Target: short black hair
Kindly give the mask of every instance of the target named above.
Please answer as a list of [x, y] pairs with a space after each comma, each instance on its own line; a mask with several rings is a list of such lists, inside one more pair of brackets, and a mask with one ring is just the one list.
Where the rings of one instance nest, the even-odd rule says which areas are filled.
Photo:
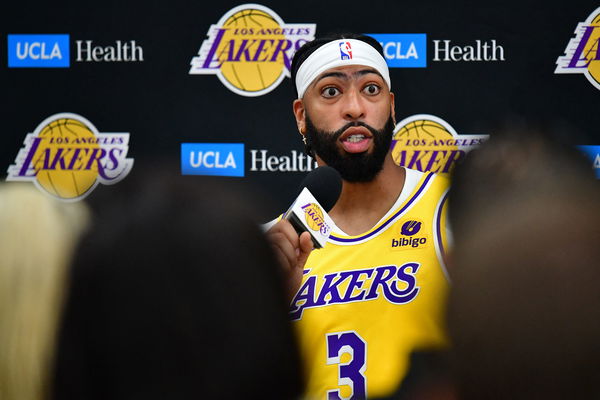
[[297, 96], [297, 88], [295, 80], [299, 68], [306, 59], [320, 47], [334, 40], [347, 39], [353, 39], [360, 40], [372, 46], [385, 58], [382, 46], [377, 40], [372, 37], [363, 34], [347, 33], [337, 33], [335, 34], [331, 33], [306, 43], [297, 50], [293, 57], [291, 67], [291, 78], [294, 92], [294, 96]]

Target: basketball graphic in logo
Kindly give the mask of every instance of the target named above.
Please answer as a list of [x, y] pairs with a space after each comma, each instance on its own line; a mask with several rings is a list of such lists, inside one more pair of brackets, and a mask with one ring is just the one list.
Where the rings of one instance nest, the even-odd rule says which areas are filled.
[[570, 40], [566, 48], [563, 56], [558, 57], [556, 64], [555, 74], [583, 74], [594, 87], [600, 90], [600, 7], [591, 13], [585, 21], [578, 24], [574, 32], [576, 36]]
[[458, 135], [454, 129], [445, 121], [435, 116], [426, 114], [419, 114], [407, 118], [399, 122], [396, 126], [391, 146], [392, 158], [397, 165], [425, 172], [433, 172], [441, 174], [449, 174], [454, 167], [456, 162], [465, 156], [466, 152], [479, 145], [489, 137], [489, 135]]
[[272, 9], [256, 4], [245, 4], [233, 8], [223, 15], [217, 24], [211, 26], [207, 34], [208, 38], [202, 44], [198, 53], [191, 61], [190, 74], [215, 74], [227, 88], [242, 96], [253, 97], [265, 94], [277, 87], [286, 76], [290, 77], [291, 60], [296, 50], [306, 42], [313, 40], [316, 28], [315, 24], [286, 24]]
[[63, 147], [68, 144], [71, 152], [81, 154], [82, 150], [96, 152], [100, 149], [95, 140], [95, 134], [82, 122], [72, 118], [56, 119], [44, 127], [38, 137], [43, 138], [32, 160], [33, 167], [38, 172], [36, 177], [37, 181], [48, 193], [61, 198], [76, 198], [83, 195], [94, 186], [98, 173], [96, 165], [91, 165], [89, 169], [73, 170], [74, 164], [77, 160], [70, 157], [69, 164], [61, 162], [60, 153], [64, 153]]
[[116, 183], [123, 179], [132, 168], [133, 160], [126, 157], [128, 151], [129, 133], [99, 133], [92, 123], [80, 115], [69, 113], [59, 113], [46, 118], [33, 132], [26, 135], [23, 148], [19, 151], [14, 164], [8, 168], [7, 181], [31, 181], [41, 190], [60, 200], [75, 201], [83, 199], [100, 183], [107, 185]]

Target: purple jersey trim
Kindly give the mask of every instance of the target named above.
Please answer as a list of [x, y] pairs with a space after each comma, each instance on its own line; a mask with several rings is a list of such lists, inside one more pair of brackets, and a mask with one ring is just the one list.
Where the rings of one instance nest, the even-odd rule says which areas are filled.
[[394, 214], [378, 227], [370, 233], [360, 236], [352, 238], [342, 238], [338, 237], [333, 234], [330, 235], [329, 240], [333, 242], [350, 243], [364, 240], [369, 238], [376, 234], [385, 228], [395, 219], [400, 215], [417, 199], [428, 183], [430, 179], [434, 176], [434, 173], [429, 173], [425, 178], [423, 182], [419, 188], [416, 192], [400, 210]]
[[446, 192], [443, 197], [438, 210], [437, 213], [436, 227], [437, 239], [439, 244], [440, 252], [443, 258], [445, 255], [445, 251], [442, 239], [441, 232], [441, 221], [442, 209], [448, 197], [449, 192]]

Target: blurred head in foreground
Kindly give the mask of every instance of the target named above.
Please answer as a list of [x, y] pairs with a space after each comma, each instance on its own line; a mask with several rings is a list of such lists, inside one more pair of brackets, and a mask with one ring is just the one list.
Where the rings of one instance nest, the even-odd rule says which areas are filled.
[[42, 193], [31, 184], [13, 183], [2, 183], [0, 187], [0, 400], [35, 400], [45, 398], [48, 390], [55, 340], [55, 334], [64, 296], [65, 279], [77, 239], [87, 222], [87, 210], [83, 203], [65, 203], [57, 201]]
[[587, 399], [600, 397], [600, 289], [600, 191], [588, 162], [574, 150], [532, 132], [494, 136], [479, 149], [474, 151], [456, 171], [451, 192], [449, 213], [455, 237], [455, 247], [453, 255], [453, 288], [449, 303], [449, 328], [454, 347], [454, 363], [461, 399]]
[[76, 256], [72, 276], [72, 284], [59, 344], [54, 399], [119, 399], [280, 398], [294, 398], [302, 391], [300, 369], [293, 335], [288, 322], [284, 293], [277, 266], [251, 211], [240, 206], [248, 198], [238, 193], [229, 193], [211, 180], [193, 179], [154, 171], [138, 178], [132, 175], [101, 200], [96, 198], [96, 215], [92, 229], [84, 238]]

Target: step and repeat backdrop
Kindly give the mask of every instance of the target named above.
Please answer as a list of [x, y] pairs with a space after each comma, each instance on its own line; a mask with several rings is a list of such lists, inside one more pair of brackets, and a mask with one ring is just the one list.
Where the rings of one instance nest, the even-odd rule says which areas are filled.
[[292, 113], [293, 94], [289, 71], [292, 54], [304, 43], [329, 32], [352, 32], [373, 35], [383, 46], [395, 92], [397, 125], [391, 150], [397, 165], [448, 174], [464, 154], [514, 121], [543, 125], [590, 156], [590, 163], [600, 172], [600, 4], [589, 1], [537, 2], [509, 1], [473, 5], [453, 2], [443, 5], [417, 1], [397, 2], [347, 0], [247, 3], [226, 1], [18, 2], [3, 5], [1, 30], [2, 132], [0, 167], [5, 181], [27, 181], [50, 195], [70, 202], [94, 196], [94, 190], [107, 190], [146, 168], [164, 164], [197, 181], [204, 175], [266, 195], [268, 211], [275, 215], [290, 204], [301, 180], [316, 165], [304, 152]]

